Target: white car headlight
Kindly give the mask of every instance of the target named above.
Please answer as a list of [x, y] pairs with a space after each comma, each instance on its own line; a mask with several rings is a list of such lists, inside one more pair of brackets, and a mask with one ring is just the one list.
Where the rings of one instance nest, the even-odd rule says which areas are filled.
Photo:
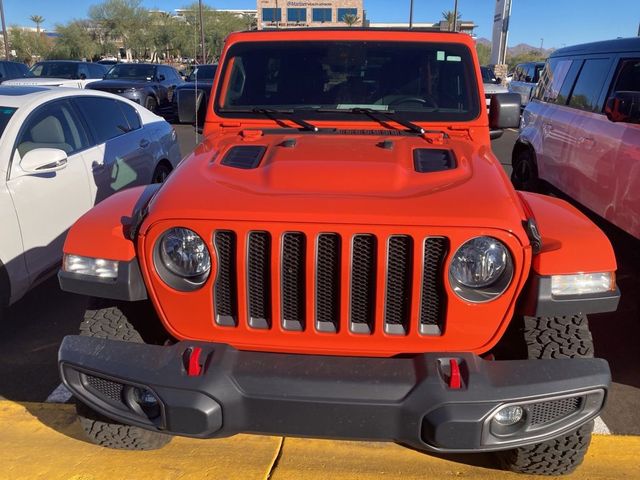
[[553, 296], [566, 296], [592, 294], [609, 292], [615, 290], [615, 274], [612, 272], [602, 272], [600, 273], [584, 273], [565, 275], [555, 275], [551, 276], [551, 292]]
[[66, 272], [92, 276], [109, 279], [116, 279], [118, 275], [118, 261], [80, 256], [71, 254], [65, 254], [63, 261], [63, 268]]
[[513, 264], [511, 256], [505, 245], [495, 238], [483, 236], [474, 238], [466, 242], [454, 253], [449, 270], [449, 280], [454, 291], [459, 297], [472, 302], [484, 302], [492, 300], [504, 292], [508, 286], [513, 275]]

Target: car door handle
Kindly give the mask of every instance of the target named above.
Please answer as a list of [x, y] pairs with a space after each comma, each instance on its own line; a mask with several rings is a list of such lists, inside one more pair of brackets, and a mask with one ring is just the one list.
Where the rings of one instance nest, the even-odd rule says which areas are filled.
[[543, 126], [543, 132], [546, 134], [548, 134], [553, 131], [553, 125], [550, 123], [544, 123]]
[[146, 148], [150, 145], [150, 141], [146, 139], [141, 139], [139, 145], [141, 148]]
[[578, 140], [578, 144], [589, 150], [593, 148], [595, 145], [595, 141], [593, 138], [587, 137], [580, 137]]

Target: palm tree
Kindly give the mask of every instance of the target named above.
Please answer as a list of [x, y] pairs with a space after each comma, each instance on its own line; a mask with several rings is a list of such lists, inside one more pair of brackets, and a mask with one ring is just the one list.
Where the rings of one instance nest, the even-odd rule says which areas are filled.
[[346, 14], [343, 16], [343, 20], [347, 25], [347, 26], [351, 27], [355, 25], [360, 22], [360, 17], [354, 14]]
[[45, 21], [44, 17], [43, 17], [39, 15], [31, 15], [30, 18], [31, 21], [36, 24], [37, 32], [39, 36], [40, 33], [40, 25]]
[[[454, 22], [454, 12], [450, 11], [443, 11], [442, 14], [443, 19], [447, 22], [449, 26], [449, 30], [453, 30], [452, 29]], [[462, 16], [461, 12], [458, 12], [457, 17], [457, 21], [459, 22]]]

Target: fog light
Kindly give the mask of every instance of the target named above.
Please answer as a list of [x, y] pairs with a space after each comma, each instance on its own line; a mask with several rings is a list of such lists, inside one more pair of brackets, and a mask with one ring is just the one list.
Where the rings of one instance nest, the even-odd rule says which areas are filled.
[[63, 267], [64, 271], [71, 273], [93, 276], [100, 278], [112, 279], [116, 279], [118, 275], [118, 261], [80, 256], [78, 255], [67, 254], [64, 256]]
[[134, 396], [135, 400], [147, 417], [151, 419], [158, 417], [160, 414], [160, 403], [156, 396], [147, 389], [135, 387], [134, 390]]
[[504, 407], [496, 412], [493, 417], [493, 422], [501, 426], [509, 426], [514, 425], [521, 421], [524, 415], [524, 411], [522, 407], [516, 405]]
[[602, 273], [585, 273], [569, 275], [553, 275], [551, 278], [551, 292], [553, 296], [559, 296], [578, 295], [602, 293], [613, 291], [616, 287], [614, 272], [604, 272]]

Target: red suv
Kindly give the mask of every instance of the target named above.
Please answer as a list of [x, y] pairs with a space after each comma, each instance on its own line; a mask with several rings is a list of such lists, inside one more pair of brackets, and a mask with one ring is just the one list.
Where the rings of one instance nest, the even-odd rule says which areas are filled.
[[498, 451], [504, 467], [521, 472], [554, 474], [570, 472], [581, 462], [589, 443], [593, 420], [603, 407], [611, 379], [606, 361], [594, 358], [586, 313], [615, 310], [619, 296], [615, 281], [616, 260], [608, 240], [587, 218], [563, 201], [514, 190], [490, 147], [490, 130], [517, 126], [521, 107], [516, 94], [495, 94], [488, 115], [474, 41], [465, 34], [371, 29], [307, 29], [237, 33], [228, 37], [214, 81], [202, 142], [161, 187], [128, 190], [106, 200], [75, 224], [67, 237], [60, 279], [62, 289], [97, 297], [80, 327], [81, 336], [65, 337], [59, 355], [61, 378], [79, 400], [78, 413], [87, 435], [97, 444], [119, 448], [159, 448], [174, 434], [208, 439], [242, 432], [399, 441], [430, 452]]

